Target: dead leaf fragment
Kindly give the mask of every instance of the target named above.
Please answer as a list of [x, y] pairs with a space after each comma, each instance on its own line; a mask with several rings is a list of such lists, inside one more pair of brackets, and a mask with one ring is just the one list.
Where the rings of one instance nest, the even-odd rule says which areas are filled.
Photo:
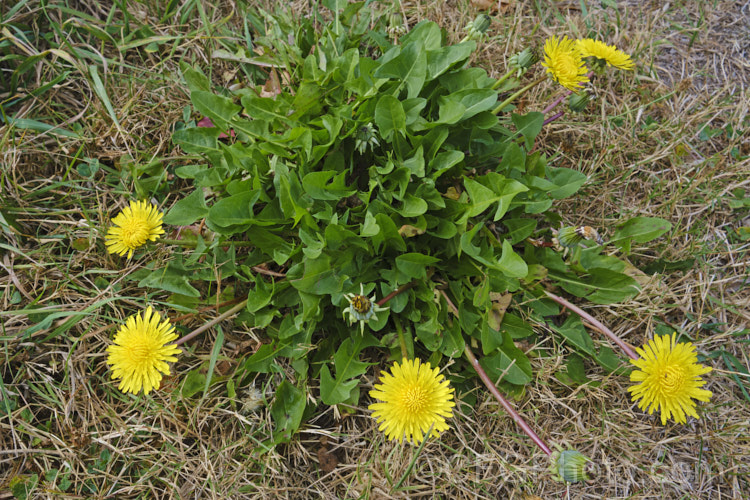
[[493, 0], [471, 0], [471, 4], [478, 9], [483, 10], [487, 10], [491, 9], [495, 7], [497, 2]]
[[278, 73], [276, 69], [272, 69], [268, 79], [260, 90], [260, 97], [274, 97], [282, 92], [280, 79]]
[[521, 499], [522, 500], [542, 500], [542, 498], [538, 496], [530, 494], [522, 494]]
[[337, 466], [339, 462], [338, 458], [334, 453], [330, 452], [327, 446], [327, 439], [321, 439], [321, 445], [317, 451], [317, 455], [320, 467], [321, 470], [325, 473], [329, 473], [333, 471]]
[[412, 237], [423, 234], [425, 231], [421, 229], [411, 225], [403, 225], [397, 232], [403, 237]]
[[500, 15], [505, 14], [509, 11], [513, 4], [513, 0], [471, 0], [471, 4], [478, 9], [487, 11], [492, 12], [497, 10]]
[[224, 376], [228, 375], [231, 370], [232, 366], [231, 362], [227, 360], [221, 360], [216, 364], [215, 369], [216, 373], [220, 376]]
[[492, 306], [488, 320], [489, 325], [493, 330], [499, 331], [505, 313], [512, 299], [512, 294], [508, 293], [504, 294], [493, 292], [490, 295], [492, 302]]
[[456, 201], [460, 198], [460, 194], [456, 188], [452, 186], [450, 187], [449, 187], [444, 195], [445, 197], [453, 200]]

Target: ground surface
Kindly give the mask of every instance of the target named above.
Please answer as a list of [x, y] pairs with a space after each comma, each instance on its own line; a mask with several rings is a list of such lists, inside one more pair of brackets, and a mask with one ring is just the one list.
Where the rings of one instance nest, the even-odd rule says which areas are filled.
[[[35, 121], [0, 126], [0, 200], [21, 230], [0, 232], [0, 354], [0, 498], [8, 498], [11, 479], [40, 477], [32, 497], [109, 498], [656, 498], [750, 499], [750, 378], [740, 369], [750, 366], [748, 243], [740, 228], [749, 226], [750, 167], [747, 160], [750, 5], [741, 1], [617, 2], [617, 11], [601, 7], [610, 2], [542, 1], [492, 4], [493, 25], [475, 61], [493, 76], [504, 74], [506, 57], [531, 42], [539, 44], [547, 35], [596, 36], [629, 52], [637, 61], [637, 72], [595, 82], [598, 98], [586, 113], [563, 118], [546, 127], [538, 141], [556, 165], [579, 169], [591, 177], [583, 192], [560, 206], [567, 225], [590, 225], [609, 235], [618, 221], [637, 215], [661, 216], [674, 224], [671, 233], [631, 254], [644, 290], [635, 300], [611, 306], [588, 306], [590, 312], [633, 345], [640, 345], [661, 324], [685, 332], [713, 368], [707, 387], [714, 395], [710, 404], [700, 405], [701, 420], [666, 427], [636, 408], [627, 395], [628, 380], [587, 365], [588, 384], [571, 388], [554, 377], [566, 348], [555, 336], [540, 336], [544, 358], [535, 360], [537, 378], [514, 404], [546, 441], [569, 444], [593, 459], [594, 478], [568, 487], [550, 480], [546, 459], [481, 388], [475, 408], [458, 413], [452, 430], [427, 446], [400, 490], [391, 489], [411, 461], [411, 449], [385, 442], [364, 408], [345, 418], [322, 406], [293, 443], [259, 456], [251, 451], [271, 425], [265, 408], [252, 411], [217, 391], [200, 400], [182, 400], [163, 390], [138, 402], [122, 396], [108, 379], [104, 350], [113, 326], [143, 304], [144, 292], [125, 279], [138, 265], [105, 254], [101, 231], [130, 194], [129, 176], [133, 166], [170, 166], [180, 153], [171, 143], [171, 128], [190, 101], [177, 71], [181, 60], [211, 68], [210, 53], [217, 37], [243, 37], [241, 16], [226, 18], [235, 5], [183, 2], [174, 16], [159, 20], [157, 2], [133, 3], [127, 16], [113, 6], [71, 2], [3, 4], [1, 54], [27, 60], [16, 96], [7, 92], [12, 72], [1, 66], [4, 115]], [[457, 41], [464, 25], [479, 11], [472, 3], [405, 2], [401, 9], [411, 25], [422, 19], [434, 19]], [[209, 357], [214, 333], [208, 333], [174, 369], [179, 377]], [[144, 32], [129, 42], [108, 38], [100, 32], [109, 22]], [[553, 86], [540, 86], [525, 101], [530, 110], [556, 96]], [[228, 347], [259, 335], [228, 323]], [[236, 78], [230, 64], [213, 62], [215, 83]], [[81, 176], [78, 164], [98, 162], [103, 167], [92, 180]], [[37, 122], [57, 124], [83, 138], [42, 130]], [[7, 58], [3, 64], [18, 69], [19, 59]], [[722, 353], [734, 356], [742, 366], [733, 366]], [[291, 7], [303, 14], [307, 6], [297, 2]], [[27, 314], [33, 304], [41, 314]]]

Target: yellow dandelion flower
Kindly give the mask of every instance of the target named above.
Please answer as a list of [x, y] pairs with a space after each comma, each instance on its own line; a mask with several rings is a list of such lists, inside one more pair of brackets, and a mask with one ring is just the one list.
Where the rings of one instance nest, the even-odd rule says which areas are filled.
[[575, 90], [582, 87], [582, 84], [588, 82], [589, 78], [586, 75], [588, 70], [574, 42], [566, 37], [561, 40], [554, 36], [545, 41], [544, 48], [545, 59], [542, 64], [553, 79], [564, 87], [570, 90]]
[[381, 372], [380, 384], [376, 384], [373, 391], [369, 393], [371, 397], [380, 401], [369, 406], [369, 410], [374, 410], [373, 417], [380, 422], [379, 430], [384, 431], [387, 437], [392, 440], [396, 439], [401, 441], [405, 435], [407, 440], [419, 444], [432, 425], [432, 437], [449, 428], [445, 419], [453, 416], [451, 408], [455, 405], [453, 398], [453, 389], [436, 368], [432, 369], [429, 363], [423, 364], [417, 359], [408, 361], [405, 357], [400, 365], [397, 361], [391, 368], [391, 373]]
[[131, 202], [125, 209], [112, 220], [113, 226], [108, 230], [105, 241], [109, 253], [115, 253], [121, 256], [127, 254], [128, 260], [132, 257], [134, 250], [143, 245], [149, 240], [154, 241], [163, 233], [162, 224], [163, 215], [155, 206], [143, 201]]
[[588, 38], [576, 40], [576, 46], [583, 57], [594, 57], [603, 60], [609, 65], [625, 70], [633, 70], [635, 65], [630, 56], [613, 46], [609, 46], [601, 41]]
[[161, 316], [149, 306], [145, 311], [142, 316], [137, 314], [129, 317], [124, 325], [120, 327], [114, 339], [114, 345], [110, 345], [107, 349], [109, 355], [106, 363], [112, 366], [112, 379], [121, 379], [118, 389], [124, 392], [138, 393], [142, 388], [147, 395], [152, 389], [159, 387], [163, 373], [169, 376], [170, 370], [167, 362], [173, 362], [178, 359], [174, 356], [183, 352], [176, 345], [166, 345], [178, 338], [168, 319], [161, 321]]
[[642, 357], [630, 362], [640, 370], [634, 370], [630, 376], [630, 381], [639, 383], [628, 388], [633, 401], [640, 400], [638, 405], [640, 409], [648, 409], [649, 415], [658, 409], [661, 413], [661, 421], [663, 426], [671, 416], [676, 423], [686, 423], [686, 414], [698, 418], [693, 399], [706, 402], [712, 395], [711, 391], [700, 389], [706, 382], [699, 377], [713, 369], [699, 364], [693, 343], [676, 343], [676, 332], [671, 337], [667, 335], [656, 337], [645, 345], [643, 349], [637, 347], [636, 352]]

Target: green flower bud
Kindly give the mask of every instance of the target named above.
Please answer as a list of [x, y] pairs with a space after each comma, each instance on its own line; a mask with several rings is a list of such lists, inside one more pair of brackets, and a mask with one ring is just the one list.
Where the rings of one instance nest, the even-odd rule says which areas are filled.
[[478, 32], [484, 34], [489, 28], [491, 23], [491, 19], [488, 15], [484, 14], [479, 14], [473, 22], [473, 28]]
[[578, 246], [584, 240], [594, 241], [601, 246], [605, 243], [603, 239], [596, 229], [590, 226], [581, 226], [577, 227], [569, 226], [560, 228], [557, 232], [556, 237], [559, 244], [564, 247], [569, 248]]
[[510, 57], [509, 62], [510, 67], [517, 69], [516, 77], [521, 77], [531, 67], [538, 62], [540, 58], [536, 49], [534, 48], [527, 48], [522, 51], [515, 54]]
[[511, 57], [510, 62], [519, 69], [528, 69], [539, 61], [539, 56], [536, 50], [532, 48], [527, 48], [522, 51], [515, 54]]
[[553, 474], [553, 478], [558, 481], [562, 481], [574, 483], [590, 479], [586, 471], [586, 465], [592, 461], [576, 450], [570, 449], [571, 450], [555, 451], [551, 457], [552, 463], [551, 470]]
[[392, 37], [396, 38], [406, 33], [406, 27], [402, 15], [399, 13], [392, 13], [388, 18], [388, 24], [387, 31]]
[[582, 112], [586, 107], [590, 100], [589, 94], [584, 91], [583, 92], [570, 94], [569, 103], [569, 108], [574, 112]]
[[367, 123], [366, 125], [359, 127], [356, 133], [355, 147], [359, 152], [359, 153], [363, 155], [368, 148], [373, 149], [377, 146], [379, 146], [379, 142], [377, 138], [377, 133], [372, 123]]
[[479, 39], [486, 33], [490, 26], [491, 22], [491, 18], [485, 14], [479, 14], [473, 21], [469, 22], [463, 31], [467, 31], [466, 37], [462, 41]]
[[560, 229], [557, 233], [557, 238], [558, 242], [562, 247], [571, 248], [578, 245], [582, 238], [577, 233], [575, 227], [567, 226]]

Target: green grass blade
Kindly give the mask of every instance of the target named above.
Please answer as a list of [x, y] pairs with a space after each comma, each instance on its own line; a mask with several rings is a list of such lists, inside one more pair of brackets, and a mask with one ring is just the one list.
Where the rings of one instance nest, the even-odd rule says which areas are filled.
[[121, 126], [103, 84], [98, 72], [98, 67], [94, 65], [89, 66], [89, 71], [93, 84], [93, 88], [95, 92], [104, 105], [109, 115], [115, 124], [118, 130], [122, 132]]
[[32, 119], [22, 118], [12, 118], [8, 117], [7, 120], [9, 125], [11, 125], [19, 129], [31, 130], [42, 133], [49, 133], [73, 139], [81, 139], [80, 135], [72, 131]]
[[[726, 366], [731, 368], [735, 371], [740, 373], [749, 378], [750, 373], [744, 365], [734, 356], [726, 352], [722, 352], [722, 358]], [[750, 403], [750, 395], [746, 389], [744, 383], [740, 379], [736, 373], [732, 373], [733, 378], [739, 387], [745, 398]]]
[[219, 325], [217, 328], [218, 332], [216, 340], [213, 347], [211, 355], [207, 374], [206, 375], [203, 396], [205, 398], [207, 394], [213, 374], [218, 356], [223, 345], [224, 340], [224, 336], [223, 331]]

